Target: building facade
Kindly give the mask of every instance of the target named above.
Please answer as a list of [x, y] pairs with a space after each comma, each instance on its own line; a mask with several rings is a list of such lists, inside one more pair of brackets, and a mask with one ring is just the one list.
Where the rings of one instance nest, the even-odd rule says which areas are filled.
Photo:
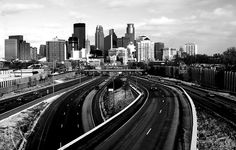
[[130, 39], [126, 37], [120, 37], [122, 38], [117, 38], [117, 47], [122, 47], [127, 48], [128, 44], [129, 46], [130, 40]]
[[[29, 60], [31, 59], [30, 54], [30, 43], [27, 43], [27, 42], [23, 40], [23, 36], [21, 35], [12, 35], [14, 36], [9, 36], [9, 39], [6, 39], [5, 42], [5, 55], [9, 60], [9, 56], [10, 56], [12, 60], [13, 59], [25, 60]], [[10, 47], [14, 47], [11, 51]], [[15, 47], [15, 43], [16, 45], [16, 50]], [[11, 56], [10, 55], [11, 53], [13, 55]]]
[[177, 50], [174, 48], [164, 48], [163, 51], [163, 60], [165, 61], [169, 61], [174, 59], [176, 54], [177, 54]]
[[18, 52], [19, 54], [18, 47], [18, 43], [17, 39], [5, 39], [5, 59], [8, 60], [17, 59], [19, 55]]
[[65, 42], [66, 44], [65, 40], [57, 40], [59, 39], [52, 41], [47, 41], [46, 44], [46, 57], [48, 62], [61, 62], [66, 60], [65, 53]]
[[138, 62], [145, 61], [143, 62], [153, 61], [155, 60], [154, 55], [154, 42], [151, 41], [148, 37], [144, 36], [140, 36], [137, 40], [136, 42], [137, 56], [137, 60]]
[[67, 60], [68, 59], [73, 58], [75, 53], [77, 52], [75, 51], [79, 51], [79, 39], [76, 37], [69, 37], [68, 41], [66, 45], [67, 46], [66, 55]]
[[91, 52], [90, 46], [90, 42], [88, 38], [85, 43], [85, 55], [87, 59], [90, 55], [90, 50]]
[[155, 60], [157, 60], [161, 61], [163, 59], [163, 55], [164, 43], [158, 42], [157, 41], [154, 45], [154, 52]]
[[32, 47], [30, 48], [31, 60], [37, 60], [37, 48], [36, 47]]
[[85, 35], [85, 30], [86, 26], [85, 23], [77, 23], [75, 24], [74, 25], [74, 34], [73, 32], [72, 37], [77, 37], [79, 41], [79, 50], [82, 50], [80, 49], [85, 48], [85, 38], [86, 40]]
[[46, 57], [46, 45], [42, 45], [41, 43], [39, 50], [39, 55], [42, 57]]
[[104, 48], [104, 38], [103, 27], [100, 25], [99, 24], [96, 28], [95, 37], [95, 46], [97, 50], [102, 50], [103, 52]]
[[104, 51], [103, 53], [105, 61], [105, 63], [107, 59], [110, 59], [106, 57], [108, 57], [108, 51], [114, 48], [117, 48], [117, 37], [114, 31], [114, 29], [110, 29], [112, 30], [109, 30], [109, 35], [105, 37], [104, 42]]
[[130, 42], [134, 43], [135, 37], [135, 31], [134, 24], [127, 24], [126, 32], [125, 37], [129, 39], [129, 43]]
[[198, 52], [197, 47], [198, 46], [194, 43], [186, 43], [184, 47], [184, 50], [188, 55], [193, 56], [197, 55], [197, 50]]

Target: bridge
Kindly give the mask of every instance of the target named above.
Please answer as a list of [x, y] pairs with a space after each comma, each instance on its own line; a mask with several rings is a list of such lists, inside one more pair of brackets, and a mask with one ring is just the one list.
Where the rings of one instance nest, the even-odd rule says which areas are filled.
[[86, 72], [143, 72], [146, 70], [142, 69], [98, 69], [100, 70], [96, 69], [92, 69], [90, 70], [83, 70]]

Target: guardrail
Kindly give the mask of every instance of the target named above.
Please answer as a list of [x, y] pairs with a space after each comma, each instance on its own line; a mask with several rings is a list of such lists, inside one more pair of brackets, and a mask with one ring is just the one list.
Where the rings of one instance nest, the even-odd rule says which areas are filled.
[[196, 145], [197, 147], [197, 115], [195, 106], [192, 99], [182, 87], [178, 86], [175, 87], [177, 87], [181, 90], [186, 97], [189, 103], [191, 108], [192, 120], [192, 131], [191, 140], [190, 149], [193, 150], [197, 149]]
[[[193, 150], [197, 149], [196, 145], [197, 147], [197, 115], [195, 106], [192, 99], [183, 88], [177, 85], [169, 85], [166, 83], [159, 83], [159, 84], [171, 86], [175, 87], [181, 90], [182, 92], [186, 97], [190, 105], [192, 117], [192, 127], [191, 138], [190, 149]], [[151, 79], [151, 80], [156, 82], [155, 80]]]
[[[107, 134], [112, 133], [117, 127], [118, 129], [119, 124], [123, 124], [123, 122], [127, 119], [123, 119], [128, 117], [124, 117], [132, 114], [132, 112], [142, 103], [138, 103], [140, 99], [141, 101], [142, 99], [143, 93], [142, 93], [132, 86], [139, 94], [139, 96], [131, 103], [125, 108], [115, 115], [99, 125], [74, 140], [60, 148], [57, 150], [73, 149], [77, 148], [77, 146], [80, 146], [82, 150], [83, 149], [87, 149], [92, 147], [96, 144], [100, 142]], [[79, 144], [76, 146], [75, 144]]]

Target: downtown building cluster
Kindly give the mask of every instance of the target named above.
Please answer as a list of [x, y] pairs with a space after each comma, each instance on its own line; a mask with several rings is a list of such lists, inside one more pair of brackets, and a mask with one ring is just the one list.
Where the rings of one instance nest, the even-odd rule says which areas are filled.
[[[135, 28], [133, 23], [127, 24], [126, 33], [121, 37], [117, 37], [114, 29], [109, 29], [109, 34], [105, 36], [104, 34], [102, 25], [97, 25], [95, 32], [95, 45], [90, 45], [90, 42], [88, 38], [86, 38], [86, 23], [75, 23], [73, 26], [73, 32], [71, 36], [67, 40], [59, 39], [56, 37], [50, 41], [46, 41], [46, 44], [41, 44], [39, 50], [39, 54], [40, 58], [45, 57], [47, 62], [63, 62], [67, 60], [77, 60], [85, 62], [99, 66], [99, 65], [107, 63], [114, 65], [127, 65], [128, 62], [132, 62], [136, 61], [139, 62], [162, 61], [169, 61], [174, 59], [177, 55], [180, 57], [184, 57], [184, 54], [189, 55], [197, 55], [197, 45], [193, 43], [188, 43], [179, 49], [173, 48], [166, 48], [163, 42], [153, 42], [149, 37], [145, 36], [139, 36], [135, 37]], [[8, 60], [14, 59], [23, 60], [28, 60], [37, 59], [37, 48], [31, 47], [30, 48], [30, 44], [23, 40], [23, 35], [9, 36], [9, 39], [5, 39], [5, 59]]]

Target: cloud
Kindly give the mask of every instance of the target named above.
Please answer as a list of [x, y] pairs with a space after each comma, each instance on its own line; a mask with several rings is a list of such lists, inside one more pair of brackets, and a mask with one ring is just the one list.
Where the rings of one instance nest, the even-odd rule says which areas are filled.
[[30, 4], [14, 3], [5, 3], [7, 4], [2, 4], [4, 5], [0, 6], [0, 14], [5, 15], [9, 14], [13, 14], [25, 11], [30, 10], [40, 9], [44, 7], [44, 5], [38, 4], [32, 4], [34, 3]]
[[62, 6], [64, 6], [68, 3], [70, 2], [67, 0], [68, 1], [64, 0], [48, 0], [55, 5]]
[[149, 22], [149, 24], [154, 25], [168, 25], [177, 23], [177, 20], [175, 19], [173, 19], [162, 16], [161, 18], [152, 18]]
[[217, 8], [213, 11], [213, 15], [214, 14], [218, 16], [232, 16], [232, 12], [229, 10], [228, 10], [221, 8]]
[[138, 6], [150, 3], [151, 2], [153, 1], [149, 0], [100, 0], [101, 2], [106, 4], [110, 7], [131, 7]]
[[76, 11], [70, 11], [69, 14], [69, 16], [73, 18], [74, 19], [78, 20], [90, 18], [90, 16], [84, 13]]

